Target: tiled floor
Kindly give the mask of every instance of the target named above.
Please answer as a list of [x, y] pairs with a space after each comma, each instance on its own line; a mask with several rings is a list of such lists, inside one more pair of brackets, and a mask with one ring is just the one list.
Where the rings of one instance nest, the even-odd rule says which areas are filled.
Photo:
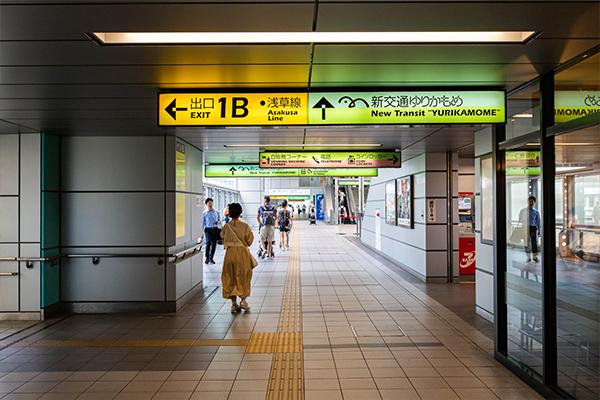
[[36, 324], [39, 321], [20, 321], [0, 320], [0, 341], [5, 339], [12, 335], [30, 327]]
[[[205, 302], [196, 299], [177, 314], [74, 316], [0, 351], [0, 399], [9, 399], [93, 399], [238, 400], [270, 399], [343, 400], [432, 399], [539, 399], [537, 395], [492, 358], [490, 339], [376, 259], [337, 234], [337, 229], [323, 225], [314, 227], [298, 223], [294, 230], [293, 248], [271, 260], [262, 261], [255, 271], [250, 312], [232, 317], [229, 305], [217, 292]], [[206, 286], [219, 285], [219, 263], [205, 271]], [[275, 342], [262, 347], [255, 344], [266, 337]]]

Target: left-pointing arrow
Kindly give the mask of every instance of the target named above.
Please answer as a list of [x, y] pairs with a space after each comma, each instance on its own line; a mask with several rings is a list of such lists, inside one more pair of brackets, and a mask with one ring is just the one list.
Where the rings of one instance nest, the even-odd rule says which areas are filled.
[[176, 99], [172, 99], [174, 100], [165, 108], [165, 111], [174, 119], [172, 120], [176, 120], [176, 112], [179, 111], [187, 111], [187, 108], [177, 108], [176, 105]]

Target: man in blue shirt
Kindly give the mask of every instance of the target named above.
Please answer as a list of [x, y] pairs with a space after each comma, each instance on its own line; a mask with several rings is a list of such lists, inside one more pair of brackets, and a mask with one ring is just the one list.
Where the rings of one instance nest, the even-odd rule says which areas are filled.
[[203, 223], [205, 235], [205, 264], [215, 264], [214, 255], [216, 250], [217, 242], [220, 238], [220, 225], [221, 221], [219, 212], [213, 209], [213, 198], [206, 198], [205, 203], [208, 209], [203, 214]]
[[534, 207], [536, 203], [536, 196], [529, 196], [528, 201], [528, 207], [521, 210], [519, 219], [522, 221], [527, 221], [528, 229], [527, 245], [525, 250], [528, 255], [528, 262], [539, 262], [538, 253], [538, 237], [541, 231], [541, 220], [539, 211]]

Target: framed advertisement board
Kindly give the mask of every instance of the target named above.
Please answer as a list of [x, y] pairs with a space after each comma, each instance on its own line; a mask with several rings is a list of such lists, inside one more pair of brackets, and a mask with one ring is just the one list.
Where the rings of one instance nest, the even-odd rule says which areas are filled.
[[396, 180], [396, 209], [397, 225], [413, 229], [414, 225], [413, 206], [413, 175], [402, 177]]
[[396, 225], [397, 221], [396, 220], [396, 185], [395, 181], [392, 181], [385, 184], [385, 222], [388, 224]]

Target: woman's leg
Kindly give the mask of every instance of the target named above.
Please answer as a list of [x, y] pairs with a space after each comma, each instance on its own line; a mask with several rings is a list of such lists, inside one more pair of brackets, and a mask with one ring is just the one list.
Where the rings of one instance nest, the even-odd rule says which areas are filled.
[[247, 310], [251, 309], [250, 308], [246, 300], [246, 298], [242, 298], [240, 304], [240, 308], [241, 308], [247, 311]]
[[237, 302], [237, 297], [235, 296], [231, 296], [230, 299], [232, 303], [231, 304], [231, 311], [232, 313], [236, 313], [240, 310], [239, 309]]

